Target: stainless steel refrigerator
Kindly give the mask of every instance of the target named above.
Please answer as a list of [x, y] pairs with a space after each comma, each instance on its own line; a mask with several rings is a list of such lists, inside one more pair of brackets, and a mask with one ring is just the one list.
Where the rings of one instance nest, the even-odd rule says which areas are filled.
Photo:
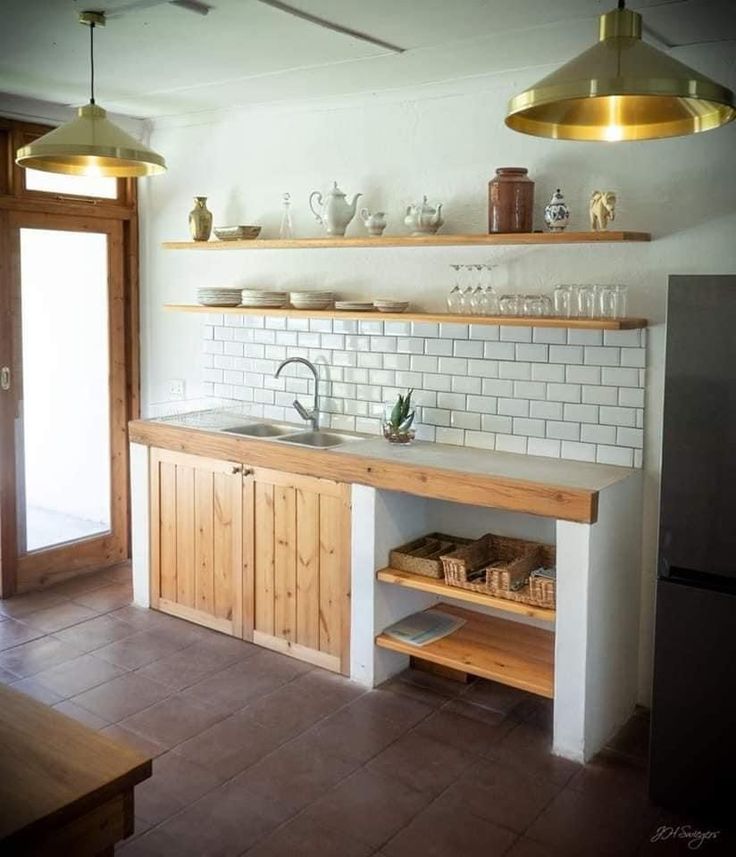
[[650, 763], [650, 796], [656, 804], [703, 818], [733, 818], [736, 795], [736, 276], [672, 276], [669, 281], [664, 406], [663, 446]]

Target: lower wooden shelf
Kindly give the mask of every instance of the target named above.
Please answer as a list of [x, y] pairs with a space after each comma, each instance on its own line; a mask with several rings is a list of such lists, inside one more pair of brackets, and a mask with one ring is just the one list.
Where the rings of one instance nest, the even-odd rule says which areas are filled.
[[554, 697], [554, 632], [513, 621], [495, 618], [478, 612], [442, 603], [433, 608], [466, 619], [466, 624], [450, 635], [423, 647], [412, 646], [381, 633], [375, 640], [378, 646], [518, 688], [549, 698]]
[[556, 614], [555, 610], [527, 604], [449, 585], [442, 580], [425, 577], [389, 567], [377, 571], [376, 576], [379, 581], [427, 592], [442, 597], [465, 601], [515, 614], [551, 622], [555, 621]]

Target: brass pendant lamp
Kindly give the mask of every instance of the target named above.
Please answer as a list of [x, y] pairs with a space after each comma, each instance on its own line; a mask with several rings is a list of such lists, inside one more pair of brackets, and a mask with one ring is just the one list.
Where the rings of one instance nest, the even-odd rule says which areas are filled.
[[506, 125], [519, 132], [546, 138], [586, 141], [612, 141], [656, 139], [693, 134], [722, 126], [736, 118], [736, 106], [732, 91], [642, 41], [642, 15], [626, 8], [624, 0], [619, 0], [618, 8], [601, 16], [599, 42], [509, 102]]
[[91, 96], [89, 104], [79, 108], [77, 117], [18, 150], [16, 154], [16, 163], [21, 167], [62, 174], [113, 177], [138, 177], [163, 173], [167, 168], [162, 156], [142, 144], [106, 118], [106, 111], [95, 103], [94, 90], [94, 30], [96, 25], [105, 26], [104, 12], [80, 12], [79, 22], [90, 27]]

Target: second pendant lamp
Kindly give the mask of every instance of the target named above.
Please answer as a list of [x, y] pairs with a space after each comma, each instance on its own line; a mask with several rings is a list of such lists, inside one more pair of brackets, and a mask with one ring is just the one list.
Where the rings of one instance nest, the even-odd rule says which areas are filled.
[[519, 132], [547, 138], [586, 141], [615, 141], [656, 139], [692, 134], [716, 128], [736, 118], [734, 94], [727, 88], [642, 41], [642, 15], [625, 7], [624, 0], [620, 0], [618, 8], [601, 16], [598, 43], [510, 101], [505, 125]]
[[82, 12], [79, 17], [80, 22], [90, 27], [91, 95], [89, 104], [79, 108], [77, 117], [18, 150], [16, 154], [16, 163], [21, 167], [62, 174], [116, 177], [138, 177], [163, 173], [167, 168], [162, 156], [139, 142], [106, 117], [106, 111], [95, 103], [94, 92], [94, 27], [105, 24], [105, 15], [100, 12]]

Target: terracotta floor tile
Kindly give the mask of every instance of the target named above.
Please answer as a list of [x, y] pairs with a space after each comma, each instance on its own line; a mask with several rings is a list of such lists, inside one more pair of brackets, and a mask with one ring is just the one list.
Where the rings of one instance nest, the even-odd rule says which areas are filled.
[[98, 659], [93, 655], [86, 654], [40, 672], [35, 675], [36, 680], [62, 696], [68, 698], [111, 680], [122, 674], [123, 670], [103, 660]]
[[20, 676], [18, 676], [4, 668], [0, 667], [0, 684], [10, 684], [18, 680]]
[[0, 654], [0, 667], [7, 669], [18, 676], [24, 678], [79, 656], [83, 652], [54, 636], [44, 636], [5, 651]]
[[60, 583], [55, 584], [48, 590], [54, 593], [68, 597], [87, 592], [107, 585], [111, 582], [103, 570], [90, 573], [81, 574]]
[[529, 828], [526, 835], [530, 838], [559, 849], [572, 857], [583, 857], [592, 854], [619, 857], [634, 855], [644, 835], [648, 831], [656, 813], [645, 801], [628, 798], [608, 798], [564, 788]]
[[94, 651], [116, 641], [130, 636], [137, 632], [135, 628], [125, 622], [115, 619], [108, 615], [102, 615], [57, 632], [55, 636], [59, 639], [84, 652]]
[[140, 631], [95, 650], [95, 656], [105, 660], [122, 668], [130, 670], [139, 668], [168, 655], [183, 647], [168, 637], [164, 638], [156, 631]]
[[450, 745], [465, 752], [481, 756], [487, 753], [494, 744], [502, 739], [517, 724], [508, 719], [495, 723], [484, 722], [475, 718], [470, 718], [442, 708], [420, 723], [415, 729], [418, 733]]
[[121, 725], [167, 748], [171, 748], [200, 732], [206, 729], [221, 718], [220, 711], [204, 703], [186, 699], [179, 695], [171, 697], [121, 721]]
[[463, 694], [463, 699], [467, 702], [487, 708], [505, 715], [509, 715], [522, 703], [536, 702], [538, 697], [518, 689], [487, 680], [480, 679], [468, 687], [467, 692]]
[[99, 730], [104, 734], [124, 745], [130, 746], [147, 756], [154, 758], [167, 752], [167, 748], [162, 745], [124, 727], [116, 723]]
[[364, 694], [351, 705], [396, 723], [406, 728], [414, 726], [431, 714], [433, 710], [430, 706], [417, 700], [384, 691], [380, 689], [376, 689]]
[[280, 746], [285, 740], [281, 731], [271, 726], [265, 726], [254, 721], [248, 710], [244, 709], [219, 721], [207, 729], [178, 745], [174, 752], [206, 768], [224, 780], [235, 776]]
[[374, 853], [372, 847], [355, 839], [346, 832], [320, 826], [316, 821], [306, 815], [300, 815], [278, 828], [247, 852], [248, 857], [367, 857]]
[[140, 630], [154, 631], [182, 627], [191, 628], [196, 627], [185, 621], [155, 610], [130, 604], [109, 613], [113, 618], [120, 619]]
[[16, 596], [6, 600], [0, 601], [0, 611], [9, 617], [20, 618], [34, 612], [67, 602], [66, 597], [50, 590], [45, 590]]
[[24, 678], [9, 685], [15, 690], [21, 692], [45, 704], [50, 706], [62, 701], [63, 697], [52, 690], [36, 681], [34, 678]]
[[331, 755], [318, 747], [305, 735], [275, 750], [232, 780], [267, 801], [278, 803], [295, 813], [322, 795], [326, 791], [355, 770], [357, 764]]
[[444, 806], [441, 801], [435, 801], [383, 847], [381, 851], [389, 857], [498, 857], [505, 854], [517, 837], [515, 833], [464, 811]]
[[520, 767], [527, 771], [551, 780], [561, 785], [566, 784], [583, 766], [569, 760], [551, 754], [551, 737], [549, 733], [529, 724], [521, 724], [516, 726], [498, 742], [491, 745], [487, 752], [488, 757], [512, 767]]
[[428, 804], [430, 797], [404, 785], [394, 778], [364, 768], [351, 775], [305, 810], [305, 816], [318, 827], [326, 828], [366, 844], [376, 849], [386, 842], [402, 828]]
[[151, 857], [162, 855], [169, 857], [239, 857], [259, 840], [271, 832], [288, 817], [288, 813], [278, 803], [247, 792], [242, 786], [233, 781], [214, 790], [186, 809], [131, 843], [130, 854]]
[[437, 709], [443, 705], [448, 701], [448, 697], [440, 694], [429, 688], [397, 678], [388, 680], [379, 686], [380, 690], [397, 694], [423, 703], [433, 708]]
[[474, 680], [468, 683], [454, 680], [436, 675], [419, 669], [409, 668], [396, 675], [394, 679], [430, 690], [447, 698], [453, 698], [467, 692], [473, 686]]
[[115, 583], [132, 583], [132, 570], [130, 562], [126, 562], [101, 571], [100, 574], [105, 579]]
[[125, 673], [119, 677], [73, 697], [72, 701], [76, 704], [112, 723], [117, 722], [159, 702], [171, 695], [171, 691], [162, 685], [134, 673]]
[[165, 685], [174, 690], [182, 690], [220, 671], [233, 663], [257, 653], [257, 648], [241, 641], [231, 641], [236, 644], [232, 647], [213, 645], [213, 641], [205, 639], [165, 656], [138, 669], [139, 674]]
[[373, 759], [367, 766], [369, 770], [376, 772], [416, 790], [431, 795], [437, 795], [453, 782], [476, 761], [475, 756], [465, 753], [453, 746], [419, 734], [414, 731], [402, 737]]
[[53, 633], [60, 630], [80, 623], [99, 615], [97, 611], [69, 601], [65, 601], [56, 605], [31, 613], [24, 617], [24, 621], [33, 627], [47, 633]]
[[101, 612], [112, 611], [130, 603], [132, 596], [132, 586], [128, 584], [109, 583], [108, 585], [72, 596], [73, 602]]
[[182, 757], [169, 752], [154, 759], [152, 776], [138, 785], [135, 790], [135, 815], [153, 826], [172, 816], [221, 784], [221, 780], [212, 773], [188, 761]]
[[217, 707], [224, 714], [232, 713], [239, 709], [251, 704], [264, 695], [272, 692], [304, 671], [297, 666], [298, 662], [280, 655], [274, 657], [272, 653], [263, 651], [245, 660], [234, 664], [183, 691], [183, 696], [188, 699], [204, 701]]
[[[512, 847], [504, 857], [566, 857], [565, 853], [553, 848], [522, 836]], [[589, 856], [594, 857], [594, 855]]]
[[109, 725], [107, 721], [76, 705], [69, 700], [65, 700], [54, 705], [53, 708], [95, 730], [101, 730]]
[[43, 636], [44, 632], [40, 629], [20, 621], [9, 618], [0, 624], [0, 650], [4, 650]]
[[604, 756], [599, 756], [583, 767], [568, 781], [568, 787], [580, 791], [588, 792], [604, 799], [621, 795], [646, 800], [648, 792], [647, 770], [622, 762], [615, 761]]
[[516, 768], [510, 768], [488, 760], [481, 760], [459, 778], [442, 796], [443, 802], [460, 809], [465, 809], [482, 818], [521, 833], [526, 829], [559, 792], [561, 787], [550, 781]]

